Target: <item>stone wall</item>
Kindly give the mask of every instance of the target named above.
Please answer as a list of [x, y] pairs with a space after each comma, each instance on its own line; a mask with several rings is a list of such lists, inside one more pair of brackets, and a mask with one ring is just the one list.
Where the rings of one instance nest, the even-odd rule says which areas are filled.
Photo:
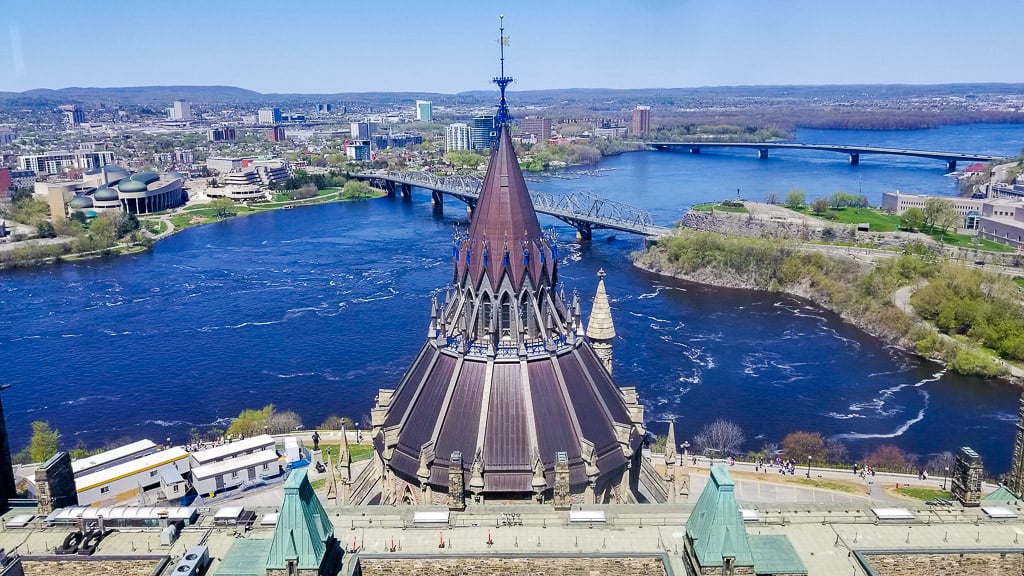
[[127, 560], [121, 559], [105, 559], [101, 557], [93, 557], [89, 559], [71, 560], [52, 560], [30, 559], [22, 557], [22, 566], [25, 576], [92, 576], [101, 574], [105, 576], [151, 576], [163, 558], [152, 558]]
[[359, 575], [364, 576], [461, 576], [465, 574], [484, 574], [492, 576], [654, 576], [667, 574], [661, 558], [597, 557], [584, 558], [532, 557], [515, 558], [487, 557], [453, 557], [412, 559], [408, 558], [359, 558]]
[[1020, 576], [1024, 571], [1024, 553], [980, 553], [966, 552], [964, 553], [926, 553], [904, 554], [893, 553], [877, 554], [862, 554], [865, 560], [878, 576], [929, 576], [941, 574], [947, 576], [967, 576], [981, 574], [989, 576]]

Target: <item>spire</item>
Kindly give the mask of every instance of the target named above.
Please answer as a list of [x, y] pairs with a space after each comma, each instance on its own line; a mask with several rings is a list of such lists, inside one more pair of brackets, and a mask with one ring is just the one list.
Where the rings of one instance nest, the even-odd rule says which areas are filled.
[[591, 340], [595, 352], [608, 372], [612, 374], [612, 342], [616, 335], [612, 318], [611, 311], [604, 283], [605, 272], [601, 268], [598, 272], [599, 281], [586, 333], [587, 337]]
[[509, 123], [512, 119], [507, 106], [505, 95], [506, 87], [513, 82], [513, 78], [505, 76], [504, 65], [504, 47], [509, 44], [509, 39], [504, 33], [503, 20], [504, 16], [500, 14], [500, 33], [499, 37], [500, 53], [500, 76], [491, 80], [498, 85], [500, 90], [500, 99], [498, 107], [498, 112], [495, 117], [495, 127], [500, 129]]
[[676, 439], [674, 425], [674, 416], [669, 421], [669, 425], [666, 442], [665, 451], [665, 457], [666, 463], [674, 463], [676, 459]]

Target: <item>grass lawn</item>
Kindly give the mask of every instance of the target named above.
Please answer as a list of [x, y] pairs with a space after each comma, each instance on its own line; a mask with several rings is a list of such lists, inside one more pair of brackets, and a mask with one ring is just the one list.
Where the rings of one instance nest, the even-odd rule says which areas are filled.
[[163, 233], [166, 229], [166, 225], [163, 221], [157, 220], [143, 220], [142, 223], [146, 230], [153, 234], [159, 234]]
[[[364, 444], [350, 444], [349, 448], [353, 463], [370, 459], [374, 450], [372, 445]], [[329, 455], [332, 463], [337, 463], [340, 445], [325, 445], [321, 444], [321, 449], [324, 453], [325, 457]]]
[[1005, 253], [1014, 252], [1014, 248], [974, 236], [963, 235], [950, 233], [941, 234], [938, 230], [930, 234], [933, 238], [948, 245], [997, 252], [1001, 252]]
[[950, 500], [952, 499], [951, 492], [939, 489], [916, 487], [901, 487], [893, 490], [897, 494], [909, 498], [922, 501], [927, 501], [939, 498]]
[[749, 210], [743, 206], [731, 206], [718, 203], [705, 203], [691, 206], [692, 210], [700, 212], [708, 212], [713, 211], [739, 213], [749, 213]]
[[810, 478], [795, 476], [789, 476], [784, 480], [788, 483], [792, 483], [814, 488], [852, 493], [862, 492], [863, 488], [853, 483], [844, 481], [830, 480], [818, 478]]
[[855, 225], [862, 223], [869, 224], [871, 232], [893, 232], [899, 229], [900, 217], [871, 208], [851, 208], [831, 209], [823, 214], [812, 213], [803, 207], [800, 212], [832, 222]]

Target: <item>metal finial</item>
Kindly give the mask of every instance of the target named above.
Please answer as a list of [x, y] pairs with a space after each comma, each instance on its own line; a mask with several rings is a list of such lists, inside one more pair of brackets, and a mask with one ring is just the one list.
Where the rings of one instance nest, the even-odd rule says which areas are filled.
[[504, 67], [504, 48], [509, 42], [509, 38], [504, 34], [503, 15], [499, 15], [500, 22], [499, 27], [500, 33], [498, 41], [500, 48], [500, 76], [491, 80], [498, 85], [500, 90], [500, 98], [497, 115], [495, 117], [496, 128], [500, 129], [503, 126], [509, 123], [512, 119], [507, 106], [505, 95], [507, 85], [513, 82], [512, 78], [505, 76]]
[[601, 279], [603, 279], [606, 275], [606, 274], [603, 269], [604, 268], [600, 268], [598, 272], [597, 271], [597, 276]]

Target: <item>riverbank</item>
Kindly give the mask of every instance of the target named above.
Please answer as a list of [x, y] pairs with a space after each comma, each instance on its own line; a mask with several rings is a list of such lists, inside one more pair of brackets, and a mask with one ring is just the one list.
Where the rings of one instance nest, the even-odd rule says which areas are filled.
[[[632, 257], [635, 266], [650, 272], [704, 285], [785, 293], [811, 302], [838, 315], [844, 320], [885, 343], [912, 354], [943, 363], [956, 373], [1000, 378], [1018, 385], [1022, 382], [1010, 373], [1010, 367], [990, 349], [965, 337], [954, 338], [940, 334], [933, 325], [917, 318], [905, 304], [901, 309], [896, 298], [902, 288], [950, 275], [950, 264], [937, 262], [926, 255], [903, 254], [880, 259], [860, 258], [856, 255], [837, 252], [810, 251], [791, 241], [736, 237], [683, 229], [678, 235], [665, 239]], [[965, 269], [971, 275], [986, 274], [981, 271]]]
[[221, 213], [210, 207], [208, 201], [191, 204], [184, 207], [141, 217], [139, 219], [143, 236], [140, 242], [120, 242], [103, 249], [77, 253], [71, 250], [75, 237], [60, 237], [49, 239], [31, 239], [0, 244], [0, 270], [56, 264], [62, 262], [88, 260], [102, 257], [135, 254], [149, 250], [158, 242], [174, 235], [188, 228], [276, 210], [287, 210], [330, 203], [382, 198], [387, 194], [382, 191], [371, 196], [346, 197], [341, 188], [311, 198], [279, 202], [236, 205], [233, 212]]

